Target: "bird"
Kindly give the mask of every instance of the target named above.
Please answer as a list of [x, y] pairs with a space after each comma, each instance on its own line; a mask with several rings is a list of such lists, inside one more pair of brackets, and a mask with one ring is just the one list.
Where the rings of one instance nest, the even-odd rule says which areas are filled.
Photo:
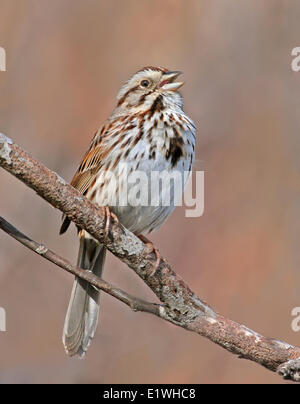
[[[107, 121], [96, 132], [70, 184], [96, 205], [105, 208], [111, 216], [149, 245], [153, 245], [144, 235], [158, 229], [172, 213], [176, 205], [174, 185], [160, 187], [153, 191], [150, 184], [154, 173], [172, 175], [178, 173], [182, 180], [177, 193], [182, 194], [193, 164], [195, 145], [195, 126], [193, 120], [187, 116], [183, 110], [183, 99], [179, 90], [185, 83], [176, 81], [181, 72], [169, 70], [162, 67], [147, 66], [134, 73], [121, 88], [117, 96], [117, 104]], [[75, 278], [63, 330], [63, 343], [66, 353], [70, 356], [84, 357], [93, 338], [98, 324], [99, 308], [99, 291], [82, 279]], [[91, 271], [101, 279], [107, 249], [84, 230], [78, 228], [79, 240], [79, 249], [77, 265], [83, 269]], [[140, 173], [142, 185], [139, 192], [134, 193], [136, 185], [131, 179]], [[70, 222], [69, 218], [64, 216], [60, 231], [61, 235], [68, 229]], [[154, 195], [157, 202], [151, 204], [148, 199]], [[128, 197], [131, 193], [136, 195], [131, 202]], [[153, 248], [159, 262], [159, 251]], [[166, 198], [169, 203], [163, 203]]]

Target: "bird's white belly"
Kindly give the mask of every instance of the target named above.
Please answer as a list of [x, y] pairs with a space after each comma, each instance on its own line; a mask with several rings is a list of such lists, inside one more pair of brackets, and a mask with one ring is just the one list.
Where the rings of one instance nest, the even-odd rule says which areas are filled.
[[[128, 163], [120, 165], [114, 170], [113, 175], [109, 174], [110, 178], [103, 177], [103, 173], [96, 181], [99, 182], [98, 191], [93, 201], [100, 206], [109, 206], [113, 212], [117, 215], [121, 223], [128, 229], [137, 234], [146, 233], [158, 229], [172, 212], [181, 196], [185, 185], [190, 167], [190, 158], [181, 158], [176, 166], [172, 167], [171, 163], [162, 154], [158, 153], [155, 159], [146, 158], [142, 160], [138, 158], [133, 161], [129, 159]], [[102, 182], [107, 180], [107, 186], [101, 187]], [[133, 155], [136, 152], [132, 150]]]

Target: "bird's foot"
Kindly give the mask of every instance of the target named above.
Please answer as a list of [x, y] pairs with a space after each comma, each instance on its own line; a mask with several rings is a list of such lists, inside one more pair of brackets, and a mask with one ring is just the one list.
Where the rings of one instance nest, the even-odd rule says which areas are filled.
[[148, 249], [149, 254], [154, 253], [156, 257], [156, 261], [153, 269], [150, 275], [151, 276], [153, 276], [159, 267], [162, 258], [158, 250], [154, 245], [148, 238], [143, 235], [138, 235], [137, 237], [144, 243], [145, 243]]
[[114, 222], [118, 224], [119, 222], [118, 217], [112, 212], [108, 206], [104, 207], [99, 208], [101, 209], [106, 221], [105, 223], [105, 227], [104, 232], [105, 236], [108, 236], [111, 226], [112, 222], [112, 218]]

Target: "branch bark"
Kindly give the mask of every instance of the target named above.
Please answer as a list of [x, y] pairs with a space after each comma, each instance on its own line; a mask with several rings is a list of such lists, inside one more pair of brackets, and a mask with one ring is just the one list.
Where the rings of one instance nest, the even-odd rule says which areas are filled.
[[89, 273], [71, 265], [68, 261], [34, 242], [2, 220], [0, 227], [28, 247], [39, 253], [64, 269], [81, 277], [135, 309], [148, 312], [156, 315], [165, 320], [205, 337], [242, 358], [251, 360], [279, 374], [284, 378], [300, 382], [300, 348], [278, 340], [265, 337], [251, 330], [244, 326], [224, 317], [216, 312], [196, 295], [181, 278], [172, 269], [163, 257], [158, 268], [153, 274], [156, 262], [156, 257], [141, 240], [119, 223], [112, 222], [107, 233], [106, 226], [105, 210], [98, 208], [54, 172], [50, 170], [34, 159], [26, 152], [4, 135], [0, 134], [0, 165], [35, 191], [50, 204], [64, 213], [77, 225], [85, 230], [102, 243], [116, 256], [136, 272], [139, 277], [147, 284], [163, 304], [159, 305], [142, 301], [131, 296]]

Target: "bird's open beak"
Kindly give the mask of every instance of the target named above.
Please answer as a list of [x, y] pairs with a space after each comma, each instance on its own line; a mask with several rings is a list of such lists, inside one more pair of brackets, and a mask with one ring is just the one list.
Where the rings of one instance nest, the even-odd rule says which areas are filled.
[[160, 84], [160, 88], [164, 91], [177, 91], [182, 85], [183, 87], [184, 82], [174, 82], [174, 80], [183, 72], [177, 71], [169, 71], [165, 73], [164, 73], [162, 77], [162, 80]]

